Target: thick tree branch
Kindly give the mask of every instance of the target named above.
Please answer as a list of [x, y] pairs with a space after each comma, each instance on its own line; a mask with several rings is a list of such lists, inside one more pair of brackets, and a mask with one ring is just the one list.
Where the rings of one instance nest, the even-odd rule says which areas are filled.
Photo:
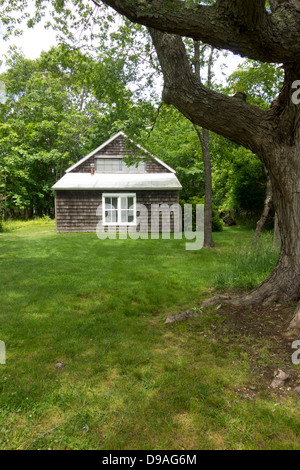
[[155, 46], [164, 76], [164, 83], [163, 100], [167, 103], [173, 105], [195, 124], [213, 131], [251, 150], [255, 153], [260, 153], [265, 134], [271, 134], [271, 128], [267, 118], [268, 113], [237, 98], [227, 96], [213, 91], [201, 84], [200, 79], [192, 71], [186, 55], [186, 51], [181, 37], [161, 32], [153, 29], [149, 29], [153, 42]]
[[166, 32], [183, 36], [187, 36], [211, 45], [217, 48], [226, 49], [243, 56], [265, 62], [286, 63], [300, 61], [300, 12], [294, 0], [287, 0], [271, 14], [266, 11], [264, 0], [219, 0], [211, 6], [179, 0], [101, 0], [106, 4], [127, 17], [132, 21]]
[[265, 6], [265, 0], [219, 0], [215, 3], [217, 3], [218, 10], [223, 12], [227, 17], [231, 16], [240, 28], [246, 28], [250, 30], [256, 31], [257, 29], [262, 27], [267, 16]]

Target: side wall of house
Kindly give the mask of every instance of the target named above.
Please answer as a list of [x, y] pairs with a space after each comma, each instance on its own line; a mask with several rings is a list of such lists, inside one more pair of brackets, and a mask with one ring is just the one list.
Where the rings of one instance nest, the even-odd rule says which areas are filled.
[[[102, 190], [56, 190], [55, 195], [56, 225], [57, 232], [96, 232], [97, 228], [101, 231], [109, 231], [112, 227], [103, 226], [102, 221]], [[166, 226], [162, 224], [162, 216], [170, 217], [170, 232], [177, 232], [180, 230], [181, 216], [179, 206], [179, 190], [155, 190], [135, 191], [131, 191], [113, 191], [115, 193], [131, 193], [136, 194], [136, 203], [142, 205], [146, 210], [137, 211], [138, 221], [141, 227], [148, 227], [148, 232], [162, 232]], [[156, 217], [153, 205], [165, 205], [162, 209], [161, 214]], [[177, 204], [175, 212], [168, 210], [173, 204]], [[120, 227], [119, 231], [126, 231], [128, 227]], [[136, 231], [136, 228], [129, 227], [128, 231]], [[105, 191], [107, 193], [112, 191]]]

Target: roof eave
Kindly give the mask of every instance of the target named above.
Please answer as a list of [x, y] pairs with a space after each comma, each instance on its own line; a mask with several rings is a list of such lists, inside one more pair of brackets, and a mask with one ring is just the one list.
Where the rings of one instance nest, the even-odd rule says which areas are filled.
[[151, 186], [147, 187], [122, 187], [118, 188], [114, 187], [103, 187], [99, 188], [85, 187], [55, 187], [55, 185], [51, 188], [55, 191], [60, 190], [74, 190], [79, 191], [84, 190], [89, 191], [93, 190], [100, 191], [108, 191], [106, 190], [115, 191], [126, 191], [128, 190], [133, 191], [159, 190], [181, 190], [183, 186], [161, 187], [155, 187]]

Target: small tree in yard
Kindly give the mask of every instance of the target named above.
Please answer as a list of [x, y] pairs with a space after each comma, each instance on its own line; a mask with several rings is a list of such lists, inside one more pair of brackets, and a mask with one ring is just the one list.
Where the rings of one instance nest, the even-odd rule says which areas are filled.
[[[63, 22], [71, 3], [82, 8], [78, 10], [82, 17], [82, 26], [86, 26], [86, 14], [83, 10], [84, 5], [108, 5], [134, 22], [148, 26], [164, 77], [163, 99], [167, 104], [172, 104], [193, 123], [223, 136], [249, 149], [259, 157], [265, 166], [271, 181], [274, 205], [277, 213], [281, 240], [281, 252], [277, 266], [264, 282], [248, 294], [232, 300], [235, 304], [244, 305], [274, 301], [299, 301], [291, 327], [300, 323], [300, 131], [299, 81], [300, 77], [300, 5], [298, 0], [216, 0], [197, 2], [185, 0], [113, 0], [67, 1], [62, 0], [52, 3]], [[230, 97], [212, 90], [205, 86], [191, 69], [182, 37], [187, 37], [204, 42], [217, 49], [224, 49], [261, 62], [282, 64], [285, 74], [283, 87], [269, 109], [262, 109], [246, 102], [243, 93]], [[25, 0], [14, 0], [9, 7], [24, 6]], [[50, 3], [40, 0], [36, 4], [39, 9]]]
[[[204, 212], [204, 247], [208, 248], [212, 248], [215, 246], [212, 234], [212, 178], [210, 152], [210, 139], [209, 130], [205, 128], [199, 129], [196, 123], [193, 123], [196, 132], [200, 141], [204, 167], [205, 189]], [[201, 81], [200, 66], [200, 46], [199, 41], [194, 41], [194, 56], [195, 74]], [[207, 65], [207, 87], [211, 88], [212, 82], [212, 69], [214, 52], [214, 48], [211, 47]]]

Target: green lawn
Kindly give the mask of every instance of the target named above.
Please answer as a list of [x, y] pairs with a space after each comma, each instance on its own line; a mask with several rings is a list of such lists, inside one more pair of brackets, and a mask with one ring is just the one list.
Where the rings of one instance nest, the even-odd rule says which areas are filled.
[[[0, 365], [0, 449], [185, 449], [299, 449], [299, 398], [293, 395], [281, 398], [267, 388], [260, 390], [252, 400], [242, 399], [240, 391], [250, 386], [254, 380], [243, 348], [217, 340], [212, 333], [213, 328], [222, 321], [214, 308], [201, 312], [199, 317], [186, 322], [163, 325], [168, 314], [199, 307], [202, 300], [210, 295], [212, 286], [222, 288], [247, 286], [259, 281], [276, 261], [276, 252], [268, 265], [261, 266], [251, 262], [242, 268], [240, 259], [250, 259], [249, 248], [252, 232], [236, 227], [214, 235], [217, 250], [186, 251], [183, 240], [100, 240], [93, 234], [55, 234], [53, 222], [10, 224], [11, 231], [0, 234], [0, 276], [1, 282], [0, 339], [6, 343], [6, 365]], [[64, 363], [64, 368], [56, 369], [57, 360]], [[236, 282], [238, 271], [242, 280], [241, 286]]]

